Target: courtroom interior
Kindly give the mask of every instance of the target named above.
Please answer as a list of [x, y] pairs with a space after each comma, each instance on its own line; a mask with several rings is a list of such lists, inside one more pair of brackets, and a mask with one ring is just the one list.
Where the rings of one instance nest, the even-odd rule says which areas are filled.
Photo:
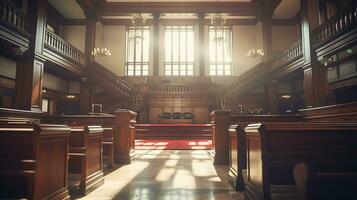
[[357, 2], [353, 0], [93, 0], [0, 0], [0, 199], [61, 200], [77, 199], [90, 200], [219, 200], [326, 200], [357, 199]]

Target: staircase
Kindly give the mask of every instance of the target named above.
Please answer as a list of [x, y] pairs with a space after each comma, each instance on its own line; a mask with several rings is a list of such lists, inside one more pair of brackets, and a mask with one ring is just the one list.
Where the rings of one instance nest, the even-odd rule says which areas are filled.
[[211, 124], [136, 124], [136, 139], [192, 139], [211, 139], [212, 133], [212, 129]]
[[93, 83], [94, 84], [98, 85], [105, 89], [110, 93], [119, 98], [123, 98], [128, 99], [130, 98], [130, 94], [133, 87], [132, 85], [128, 83], [120, 77], [114, 74], [114, 73], [97, 63], [93, 63], [91, 67], [88, 68], [88, 75], [90, 79]]

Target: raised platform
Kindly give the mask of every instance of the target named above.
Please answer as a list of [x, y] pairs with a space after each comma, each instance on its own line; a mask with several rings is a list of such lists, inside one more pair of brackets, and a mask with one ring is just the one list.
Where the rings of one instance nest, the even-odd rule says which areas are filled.
[[212, 135], [212, 131], [211, 124], [136, 124], [136, 139], [205, 139], [210, 140]]

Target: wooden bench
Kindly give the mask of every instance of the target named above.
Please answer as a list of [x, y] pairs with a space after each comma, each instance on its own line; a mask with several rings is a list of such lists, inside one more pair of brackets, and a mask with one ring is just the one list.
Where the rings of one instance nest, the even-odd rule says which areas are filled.
[[299, 110], [301, 114], [304, 118], [306, 121], [313, 122], [324, 122], [328, 121], [333, 122], [342, 122], [340, 121], [348, 122], [352, 122], [350, 121], [356, 122], [357, 120], [357, 102], [354, 102], [350, 103], [334, 105], [319, 107]]
[[293, 122], [302, 121], [302, 117], [295, 115], [230, 115], [230, 123], [232, 124], [228, 130], [229, 140], [229, 181], [236, 190], [240, 191], [244, 191], [244, 179], [245, 173], [242, 172], [246, 170], [246, 139], [244, 129], [247, 125], [251, 123], [268, 122]]
[[79, 174], [79, 183], [69, 189], [74, 189], [75, 192], [79, 191], [79, 195], [85, 195], [92, 191], [104, 183], [104, 179], [102, 159], [102, 150], [103, 132], [103, 128], [99, 126], [70, 126], [71, 131], [70, 135], [69, 152], [69, 167], [68, 174]]
[[103, 160], [107, 167], [108, 168], [113, 168], [114, 162], [114, 137], [118, 137], [117, 129], [118, 129], [116, 124], [115, 115], [103, 114], [99, 115], [71, 115], [53, 116], [49, 116], [43, 117], [42, 121], [44, 121], [58, 124], [77, 125], [87, 125], [91, 126], [100, 125], [103, 129]]
[[303, 162], [308, 164], [320, 171], [330, 171], [338, 169], [345, 171], [350, 170], [355, 173], [357, 169], [357, 123], [308, 123], [304, 122], [298, 123], [272, 123], [254, 124], [250, 124], [245, 128], [247, 153], [247, 178], [245, 194], [245, 199], [296, 199], [296, 193], [293, 175], [293, 168], [295, 164]]
[[54, 199], [56, 200], [69, 199], [68, 190], [67, 174], [68, 168], [68, 152], [70, 128], [65, 125], [61, 125], [39, 124], [40, 113], [25, 111], [5, 109], [0, 109], [0, 199]]
[[294, 168], [294, 176], [296, 185], [297, 195], [297, 200], [314, 200], [318, 199], [329, 200], [352, 199], [356, 199], [357, 177], [357, 173], [347, 171], [343, 172], [328, 171], [320, 172], [316, 171], [310, 166], [303, 163], [297, 163]]

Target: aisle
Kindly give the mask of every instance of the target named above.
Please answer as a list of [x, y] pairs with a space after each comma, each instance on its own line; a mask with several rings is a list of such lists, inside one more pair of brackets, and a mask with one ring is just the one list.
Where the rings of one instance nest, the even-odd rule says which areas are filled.
[[212, 200], [217, 199], [222, 200], [231, 199], [238, 200], [243, 199], [243, 195], [234, 191], [227, 181], [228, 170], [228, 166], [220, 166], [216, 167], [212, 165], [212, 161], [208, 151], [204, 150], [136, 150], [136, 158], [132, 164], [120, 167], [105, 176], [105, 184], [81, 199], [86, 200], [109, 200], [111, 199], [130, 200]]
[[210, 150], [211, 148], [212, 142], [211, 140], [201, 139], [177, 139], [173, 140], [161, 139], [150, 140], [147, 139], [143, 140], [135, 140], [135, 149], [138, 150], [156, 150], [154, 149], [161, 150]]

